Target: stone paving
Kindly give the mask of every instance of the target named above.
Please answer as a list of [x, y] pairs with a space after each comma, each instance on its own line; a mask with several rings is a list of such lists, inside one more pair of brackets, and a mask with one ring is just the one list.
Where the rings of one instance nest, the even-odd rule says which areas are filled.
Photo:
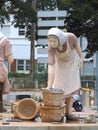
[[[83, 120], [75, 121], [63, 122], [41, 122], [41, 119], [40, 118], [36, 120], [29, 120], [31, 121], [22, 120], [18, 121], [17, 119], [15, 122], [15, 120], [11, 122], [8, 123], [10, 124], [3, 124], [3, 118], [7, 116], [5, 115], [7, 115], [9, 119], [9, 115], [12, 119], [14, 118], [13, 113], [7, 114], [9, 113], [3, 112], [5, 113], [0, 113], [0, 130], [36, 130], [34, 129], [39, 130], [88, 130], [86, 129], [93, 130], [98, 130], [98, 112], [96, 110], [96, 106], [92, 106], [90, 107], [85, 107], [82, 112], [77, 112], [73, 110], [73, 113], [80, 117], [84, 117], [88, 115], [95, 115], [97, 117], [96, 120], [97, 118], [96, 122], [89, 123], [85, 123]], [[10, 107], [11, 106], [7, 106], [5, 107], [9, 109]]]

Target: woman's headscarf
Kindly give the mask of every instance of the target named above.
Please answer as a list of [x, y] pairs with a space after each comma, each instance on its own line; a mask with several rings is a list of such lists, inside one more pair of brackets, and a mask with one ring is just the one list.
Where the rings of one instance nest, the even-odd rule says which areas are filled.
[[61, 30], [57, 28], [52, 28], [50, 29], [49, 29], [48, 33], [48, 37], [50, 35], [54, 35], [58, 37], [60, 44], [61, 45], [63, 45], [67, 40], [67, 34], [66, 34]]

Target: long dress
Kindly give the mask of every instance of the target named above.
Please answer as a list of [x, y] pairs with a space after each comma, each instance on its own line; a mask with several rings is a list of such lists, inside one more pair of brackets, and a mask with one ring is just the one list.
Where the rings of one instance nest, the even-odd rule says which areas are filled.
[[8, 71], [4, 63], [5, 60], [8, 60], [8, 62], [11, 57], [13, 59], [12, 53], [11, 46], [8, 39], [5, 37], [1, 39], [0, 40], [0, 82], [3, 82], [3, 87], [2, 85], [3, 88], [2, 93], [5, 94], [9, 93], [10, 91], [10, 84], [8, 78]]
[[[54, 80], [52, 86], [54, 88], [59, 88], [64, 90], [65, 94], [65, 96], [70, 96], [68, 95], [72, 94], [78, 90], [81, 86], [80, 81], [79, 66], [78, 67], [79, 60], [79, 56], [75, 48], [71, 49], [70, 44], [69, 46], [69, 42], [73, 42], [77, 42], [76, 39], [73, 40], [75, 41], [70, 41], [72, 40], [71, 37], [73, 37], [74, 39], [74, 36], [70, 33], [68, 34], [67, 45], [67, 50], [64, 52], [60, 52], [56, 49], [57, 50], [51, 49], [50, 48], [49, 56], [49, 58], [48, 56], [50, 62], [54, 62], [55, 61], [55, 73]], [[55, 60], [54, 59], [55, 57]]]

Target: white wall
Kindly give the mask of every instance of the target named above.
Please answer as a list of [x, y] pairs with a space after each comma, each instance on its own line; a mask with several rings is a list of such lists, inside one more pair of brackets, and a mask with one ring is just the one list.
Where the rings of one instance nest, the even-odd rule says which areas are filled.
[[[38, 37], [39, 37], [37, 41], [37, 43], [42, 45], [43, 43], [43, 45], [48, 44], [47, 36], [48, 30], [49, 28], [54, 27], [61, 27], [63, 30], [64, 26], [64, 21], [66, 14], [67, 16], [67, 11], [63, 11], [56, 10], [52, 11], [38, 11], [37, 17], [38, 15], [38, 24], [37, 22], [38, 26]], [[48, 58], [47, 52], [47, 48], [39, 48], [37, 52], [38, 52], [39, 56], [38, 54], [38, 63], [47, 63], [47, 56]], [[43, 36], [45, 37], [43, 40]]]

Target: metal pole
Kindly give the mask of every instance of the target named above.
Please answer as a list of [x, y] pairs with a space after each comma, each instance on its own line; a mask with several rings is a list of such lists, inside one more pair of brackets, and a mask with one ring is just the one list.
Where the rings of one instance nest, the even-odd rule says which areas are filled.
[[97, 111], [98, 113], [98, 50], [96, 53], [96, 101]]

